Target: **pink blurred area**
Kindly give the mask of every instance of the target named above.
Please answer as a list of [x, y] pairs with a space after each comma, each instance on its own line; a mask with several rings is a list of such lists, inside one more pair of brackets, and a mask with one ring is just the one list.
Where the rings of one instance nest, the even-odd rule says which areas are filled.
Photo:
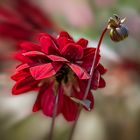
[[94, 24], [95, 20], [94, 13], [91, 12], [93, 11], [89, 8], [89, 4], [84, 0], [46, 0], [48, 1], [44, 0], [40, 0], [39, 2], [41, 7], [43, 7], [43, 9], [50, 12], [51, 13], [56, 14], [56, 13], [62, 16], [64, 16], [66, 21], [71, 25], [78, 28], [83, 27], [92, 26], [90, 25]]

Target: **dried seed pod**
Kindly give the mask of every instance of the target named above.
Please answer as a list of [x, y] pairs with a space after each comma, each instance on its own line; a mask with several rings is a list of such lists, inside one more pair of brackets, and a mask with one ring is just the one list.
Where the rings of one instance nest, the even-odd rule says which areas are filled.
[[108, 22], [108, 29], [110, 29], [110, 37], [113, 41], [118, 42], [125, 39], [127, 36], [128, 38], [128, 31], [127, 27], [123, 24], [125, 20], [125, 17], [124, 19], [120, 19], [117, 15], [113, 15], [115, 16], [115, 19], [114, 19], [111, 17]]

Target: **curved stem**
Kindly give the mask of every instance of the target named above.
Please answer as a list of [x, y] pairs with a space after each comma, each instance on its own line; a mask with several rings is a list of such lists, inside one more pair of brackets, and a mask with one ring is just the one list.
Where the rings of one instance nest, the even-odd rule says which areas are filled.
[[59, 97], [59, 89], [58, 92], [56, 96], [55, 101], [53, 113], [53, 118], [52, 119], [50, 131], [48, 139], [51, 140], [53, 140], [53, 135], [55, 123], [56, 116], [57, 114], [57, 110]]
[[98, 43], [97, 49], [95, 50], [95, 54], [93, 59], [92, 66], [90, 70], [90, 80], [89, 78], [88, 82], [85, 92], [83, 99], [86, 99], [88, 95], [90, 89], [93, 73], [94, 75], [95, 65], [98, 53], [99, 52], [102, 41], [105, 34], [108, 29], [106, 28], [105, 28], [102, 33], [100, 39]]
[[[88, 81], [87, 85], [83, 99], [83, 100], [87, 98], [90, 88], [93, 74], [94, 74], [95, 65], [98, 53], [100, 49], [101, 44], [104, 36], [107, 30], [108, 30], [107, 27], [106, 27], [103, 31], [100, 37], [100, 39], [98, 43], [97, 49], [95, 50], [95, 54], [93, 59], [92, 66], [90, 72], [90, 79]], [[74, 133], [77, 125], [80, 113], [81, 113], [82, 107], [80, 104], [79, 107], [76, 119], [72, 127], [72, 129], [70, 135], [69, 140], [72, 140], [73, 138]]]

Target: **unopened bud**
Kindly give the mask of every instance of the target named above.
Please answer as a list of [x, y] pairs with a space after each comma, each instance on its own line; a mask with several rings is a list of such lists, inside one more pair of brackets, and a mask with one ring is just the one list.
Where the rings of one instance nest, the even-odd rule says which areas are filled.
[[125, 17], [124, 19], [120, 19], [117, 15], [115, 15], [115, 19], [111, 18], [109, 19], [108, 24], [108, 29], [110, 29], [110, 37], [113, 41], [118, 42], [124, 40], [127, 36], [128, 38], [128, 30], [126, 26], [124, 25], [126, 24], [123, 24], [125, 20]]

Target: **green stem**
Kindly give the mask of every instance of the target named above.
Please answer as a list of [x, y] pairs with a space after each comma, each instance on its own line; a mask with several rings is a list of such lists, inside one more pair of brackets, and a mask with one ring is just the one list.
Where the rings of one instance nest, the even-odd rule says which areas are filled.
[[[100, 39], [98, 43], [97, 49], [95, 50], [95, 54], [93, 59], [92, 66], [90, 72], [90, 77], [91, 77], [88, 81], [88, 82], [85, 92], [83, 99], [83, 100], [87, 98], [90, 88], [93, 74], [94, 74], [95, 66], [96, 61], [98, 53], [99, 52], [102, 41], [105, 34], [108, 29], [106, 28], [105, 28], [102, 33], [100, 37]], [[80, 104], [79, 107], [76, 119], [72, 127], [70, 134], [69, 140], [72, 140], [73, 138], [74, 133], [77, 125], [78, 121], [82, 108], [82, 107]]]

